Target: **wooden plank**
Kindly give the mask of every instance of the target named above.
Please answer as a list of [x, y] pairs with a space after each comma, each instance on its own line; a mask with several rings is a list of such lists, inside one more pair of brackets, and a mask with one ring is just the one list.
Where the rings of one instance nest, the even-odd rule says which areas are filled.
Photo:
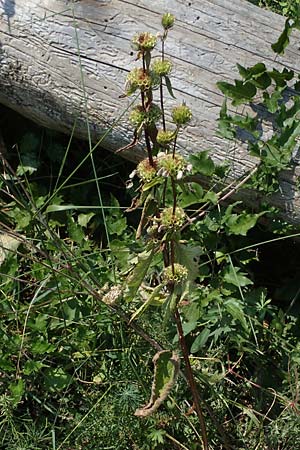
[[[226, 141], [216, 135], [216, 123], [223, 97], [216, 87], [216, 82], [222, 80], [232, 80], [237, 77], [236, 62], [248, 66], [263, 60], [270, 69], [288, 67], [300, 71], [300, 62], [298, 44], [295, 36], [284, 57], [276, 58], [270, 47], [283, 28], [284, 18], [256, 7], [242, 0], [139, 0], [134, 1], [116, 0], [6, 0], [1, 3], [2, 13], [0, 20], [0, 102], [43, 125], [69, 133], [76, 119], [76, 136], [86, 138], [88, 121], [92, 138], [95, 142], [117, 121], [113, 129], [100, 144], [113, 151], [130, 142], [131, 134], [128, 130], [127, 115], [119, 116], [130, 104], [131, 99], [119, 99], [128, 71], [136, 65], [130, 43], [132, 35], [137, 32], [148, 30], [154, 33], [160, 31], [160, 17], [166, 10], [174, 13], [177, 20], [167, 42], [166, 54], [175, 62], [172, 76], [174, 91], [178, 102], [185, 101], [192, 109], [194, 118], [183, 139], [179, 139], [181, 150], [184, 154], [210, 148], [215, 161], [232, 163], [232, 177], [239, 177], [253, 166], [254, 162], [242, 145]], [[300, 224], [300, 201], [295, 184], [299, 169], [283, 173], [280, 192], [272, 198], [273, 204], [279, 206], [288, 220]], [[144, 155], [142, 146], [123, 154], [129, 159], [138, 160]], [[175, 103], [172, 99], [167, 99], [167, 108]]]

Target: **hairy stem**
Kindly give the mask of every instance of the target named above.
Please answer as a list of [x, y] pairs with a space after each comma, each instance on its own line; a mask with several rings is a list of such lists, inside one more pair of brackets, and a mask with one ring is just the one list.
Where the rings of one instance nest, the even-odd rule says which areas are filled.
[[189, 354], [184, 335], [182, 325], [181, 318], [177, 307], [174, 314], [180, 343], [186, 367], [187, 380], [192, 394], [195, 410], [197, 414], [199, 421], [201, 429], [201, 433], [203, 442], [203, 450], [209, 450], [207, 434], [205, 421], [200, 403], [200, 400], [195, 380], [189, 358]]

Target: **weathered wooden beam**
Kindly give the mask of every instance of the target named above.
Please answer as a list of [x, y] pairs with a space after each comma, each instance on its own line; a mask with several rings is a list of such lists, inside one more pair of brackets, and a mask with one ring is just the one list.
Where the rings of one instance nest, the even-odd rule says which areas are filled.
[[[176, 16], [176, 26], [171, 31], [167, 42], [166, 53], [173, 61], [175, 67], [172, 76], [174, 91], [178, 102], [184, 101], [192, 108], [194, 119], [180, 143], [182, 153], [197, 152], [202, 149], [212, 148], [212, 157], [217, 161], [232, 163], [232, 177], [239, 177], [255, 164], [243, 146], [222, 139], [216, 135], [216, 123], [223, 97], [216, 87], [216, 81], [231, 80], [237, 77], [236, 62], [248, 66], [263, 60], [268, 67], [300, 69], [300, 52], [296, 41], [292, 43], [283, 57], [276, 58], [270, 47], [283, 28], [284, 18], [256, 7], [243, 0], [145, 0], [127, 1], [118, 0], [0, 0], [0, 102], [43, 125], [69, 133], [76, 122], [76, 136], [87, 138], [87, 122], [92, 140], [96, 141], [114, 124], [113, 128], [101, 142], [101, 146], [114, 151], [130, 142], [132, 136], [128, 130], [127, 115], [119, 116], [129, 105], [131, 99], [120, 99], [128, 71], [136, 64], [130, 44], [133, 33], [149, 30], [154, 33], [159, 32], [161, 15], [168, 10]], [[285, 218], [295, 223], [300, 223], [300, 201], [295, 182], [299, 172], [297, 167], [292, 171], [287, 171], [282, 175], [281, 191], [272, 198], [272, 203], [281, 209]], [[123, 154], [129, 159], [138, 160], [143, 156], [143, 149], [138, 147]], [[253, 201], [253, 195], [245, 195], [245, 202]], [[168, 99], [167, 106], [172, 104], [174, 100]]]

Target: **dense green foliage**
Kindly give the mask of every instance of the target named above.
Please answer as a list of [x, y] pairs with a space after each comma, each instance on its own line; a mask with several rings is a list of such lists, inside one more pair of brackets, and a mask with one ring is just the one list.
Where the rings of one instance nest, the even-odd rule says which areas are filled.
[[[129, 73], [125, 94], [140, 93], [141, 104], [131, 111], [129, 118], [139, 140], [145, 135], [148, 157], [135, 168], [100, 148], [42, 130], [22, 120], [3, 108], [1, 126], [7, 151], [2, 153], [0, 204], [0, 268], [1, 272], [0, 331], [0, 447], [11, 450], [52, 449], [140, 449], [202, 449], [203, 436], [194, 409], [190, 383], [183, 374], [187, 368], [184, 341], [200, 398], [210, 449], [300, 450], [299, 377], [299, 271], [298, 245], [290, 236], [298, 232], [278, 217], [278, 212], [267, 204], [268, 195], [278, 189], [278, 176], [282, 169], [293, 170], [293, 158], [299, 134], [298, 77], [290, 70], [279, 72], [259, 63], [250, 69], [239, 66], [240, 80], [218, 85], [226, 97], [220, 116], [219, 131], [224, 138], [237, 140], [241, 137], [258, 162], [253, 170], [229, 188], [224, 184], [231, 168], [215, 165], [207, 150], [186, 159], [177, 154], [176, 139], [193, 117], [187, 106], [175, 100], [172, 112], [173, 125], [166, 127], [163, 108], [163, 91], [173, 96], [170, 64], [163, 58], [150, 59], [157, 39], [146, 32], [132, 38], [142, 66]], [[240, 202], [225, 202], [241, 184], [264, 194], [255, 211], [247, 208]], [[230, 105], [251, 105], [257, 114], [232, 115]], [[163, 49], [172, 24], [172, 15], [165, 15], [162, 39]], [[267, 138], [260, 132], [265, 123], [273, 125], [273, 132]], [[284, 50], [285, 35], [278, 44]]]
[[252, 3], [263, 8], [269, 9], [270, 10], [274, 12], [285, 16], [294, 18], [299, 16], [300, 8], [300, 1], [298, 0], [248, 0]]

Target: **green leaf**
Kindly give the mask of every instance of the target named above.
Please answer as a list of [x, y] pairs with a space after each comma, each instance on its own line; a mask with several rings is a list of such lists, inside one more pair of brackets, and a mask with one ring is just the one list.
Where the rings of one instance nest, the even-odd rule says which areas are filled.
[[261, 213], [253, 214], [244, 213], [238, 214], [231, 214], [228, 218], [225, 223], [228, 230], [228, 234], [239, 235], [246, 236], [249, 230], [254, 227], [259, 217], [266, 213], [261, 211]]
[[240, 273], [240, 269], [236, 267], [234, 267], [230, 265], [226, 267], [223, 271], [223, 277], [224, 281], [233, 285], [237, 287], [242, 287], [253, 284], [253, 283], [250, 279], [246, 277], [244, 273]]
[[78, 224], [83, 227], [87, 227], [88, 224], [92, 218], [93, 216], [94, 218], [95, 214], [94, 212], [90, 212], [90, 213], [83, 214], [85, 213], [79, 214], [78, 219]]
[[25, 384], [23, 380], [24, 379], [19, 379], [18, 381], [9, 385], [9, 389], [13, 398], [15, 404], [19, 403], [20, 402], [25, 391]]
[[193, 174], [195, 174], [199, 173], [204, 175], [209, 176], [213, 175], [215, 169], [215, 165], [213, 161], [209, 155], [207, 149], [206, 151], [202, 151], [192, 155], [189, 158], [189, 162], [192, 164], [193, 168]]
[[71, 380], [72, 379], [70, 375], [65, 372], [62, 368], [51, 368], [45, 371], [45, 386], [51, 391], [59, 391], [65, 388], [70, 384]]
[[31, 350], [33, 354], [37, 354], [52, 353], [56, 350], [56, 346], [47, 342], [48, 341], [40, 340], [36, 340], [32, 345]]
[[265, 92], [263, 93], [264, 103], [266, 106], [269, 112], [270, 112], [273, 114], [278, 110], [279, 106], [279, 102], [282, 98], [282, 94], [281, 90], [275, 90], [270, 96], [268, 92]]
[[176, 99], [175, 95], [174, 95], [172, 87], [171, 82], [168, 76], [164, 76], [165, 81], [166, 85], [167, 88], [169, 93], [172, 98]]
[[46, 365], [39, 361], [29, 360], [30, 361], [26, 361], [23, 372], [25, 375], [29, 375], [33, 373], [37, 373], [39, 372], [41, 368], [46, 367], [44, 366]]
[[193, 343], [191, 347], [191, 353], [196, 353], [203, 348], [207, 341], [210, 335], [210, 329], [208, 328], [204, 328], [201, 333], [197, 336]]
[[227, 99], [225, 98], [222, 105], [220, 112], [220, 117], [218, 120], [218, 135], [227, 139], [235, 139], [236, 135], [236, 130], [234, 126], [233, 128], [232, 122], [232, 118], [231, 116], [227, 114]]
[[179, 371], [180, 360], [177, 354], [168, 350], [164, 350], [157, 353], [153, 358], [154, 370], [154, 377], [153, 379], [151, 397], [149, 403], [135, 411], [135, 415], [139, 417], [147, 417], [154, 413], [166, 398], [169, 394], [177, 378]]
[[159, 300], [162, 300], [162, 296], [160, 295], [162, 292], [163, 286], [164, 285], [160, 284], [155, 288], [153, 290], [146, 301], [135, 311], [131, 317], [130, 322], [134, 321], [135, 320], [143, 314], [149, 306], [153, 305], [157, 306], [160, 302]]
[[275, 43], [271, 45], [271, 47], [275, 53], [279, 54], [279, 55], [283, 54], [286, 47], [288, 46], [289, 42], [289, 38], [292, 31], [292, 27], [290, 21], [290, 19], [287, 19], [283, 30], [278, 39]]
[[233, 298], [228, 298], [224, 303], [225, 308], [228, 313], [232, 316], [234, 320], [236, 320], [241, 323], [244, 329], [248, 329], [246, 320], [242, 305], [240, 303], [237, 299]]
[[127, 281], [127, 291], [125, 295], [128, 300], [133, 300], [141, 284], [144, 280], [153, 259], [154, 253], [154, 249], [152, 248], [148, 251], [144, 251], [138, 255], [138, 262], [134, 268]]
[[199, 274], [199, 259], [203, 252], [202, 247], [195, 245], [183, 244], [179, 242], [175, 241], [174, 244], [175, 249], [176, 261], [184, 266], [188, 269], [189, 279], [194, 280]]
[[180, 194], [179, 201], [181, 208], [185, 208], [194, 204], [198, 203], [202, 201], [203, 193], [203, 189], [199, 183], [197, 183], [193, 182], [193, 183], [184, 184], [180, 184], [180, 186], [182, 191]]
[[84, 240], [85, 236], [84, 232], [81, 226], [77, 223], [76, 223], [72, 217], [69, 217], [68, 220], [68, 230], [70, 239], [79, 244], [82, 244], [83, 240]]
[[235, 80], [235, 86], [227, 82], [217, 82], [218, 88], [222, 91], [224, 95], [232, 99], [232, 106], [238, 106], [246, 101], [250, 101], [256, 94], [257, 90], [255, 86], [252, 82], [248, 81], [245, 83], [239, 80]]

